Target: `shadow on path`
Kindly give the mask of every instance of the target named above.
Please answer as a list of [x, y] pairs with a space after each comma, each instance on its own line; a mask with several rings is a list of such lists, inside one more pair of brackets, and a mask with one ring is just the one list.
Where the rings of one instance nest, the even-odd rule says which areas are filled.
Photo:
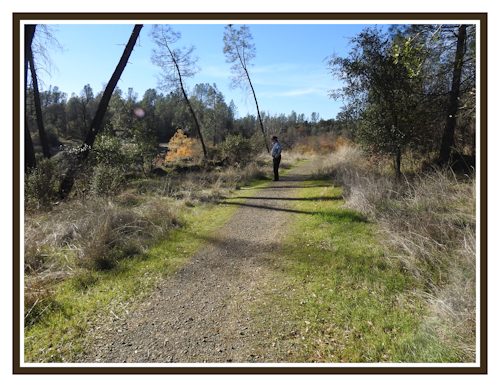
[[223, 201], [222, 202], [218, 202], [218, 204], [235, 205], [235, 206], [246, 207], [275, 211], [287, 212], [292, 213], [308, 214], [313, 215], [318, 213], [315, 212], [311, 212], [295, 210], [285, 208], [268, 206], [260, 205], [245, 203], [235, 203]]
[[[275, 197], [268, 197], [246, 196], [239, 196], [238, 199], [242, 198], [243, 199], [247, 199], [268, 200], [276, 200], [297, 201], [316, 201], [343, 200], [343, 197], [339, 195], [335, 196], [322, 196], [318, 197], [302, 198], [297, 198]], [[230, 203], [225, 203], [228, 204]]]

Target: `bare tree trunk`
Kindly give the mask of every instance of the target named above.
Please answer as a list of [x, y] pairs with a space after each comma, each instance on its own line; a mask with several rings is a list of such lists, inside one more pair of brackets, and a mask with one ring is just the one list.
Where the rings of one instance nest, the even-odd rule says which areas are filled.
[[28, 126], [27, 115], [27, 87], [28, 83], [27, 79], [28, 67], [28, 59], [29, 55], [28, 51], [31, 46], [31, 42], [34, 35], [34, 26], [33, 29], [33, 33], [28, 33], [27, 28], [31, 26], [26, 26], [25, 41], [25, 64], [24, 68], [25, 84], [25, 173], [36, 167], [36, 161], [34, 149], [31, 137]]
[[[225, 41], [224, 53], [229, 54], [227, 60], [229, 62], [235, 62], [238, 58], [241, 67], [244, 71], [252, 92], [256, 106], [260, 126], [266, 148], [268, 152], [270, 151], [269, 142], [266, 138], [266, 136], [259, 108], [255, 91], [253, 87], [247, 67], [247, 58], [249, 59], [255, 56], [254, 47], [249, 42], [252, 38], [248, 31], [246, 26], [242, 26], [239, 32], [235, 34], [232, 28], [232, 24], [230, 24], [225, 28], [229, 28], [229, 33], [224, 35], [224, 43]], [[234, 79], [235, 83], [244, 89], [240, 83], [240, 76], [235, 69], [235, 77]], [[243, 32], [241, 40], [237, 35]]]
[[[181, 89], [183, 93], [185, 101], [187, 104], [196, 126], [198, 134], [200, 138], [201, 143], [205, 159], [207, 159], [207, 153], [206, 149], [201, 132], [200, 126], [198, 122], [197, 118], [189, 100], [182, 84], [181, 82]], [[180, 79], [180, 75], [179, 73], [179, 77]]]
[[450, 93], [449, 107], [447, 113], [447, 117], [446, 126], [443, 134], [439, 158], [438, 162], [442, 165], [450, 161], [452, 148], [454, 145], [454, 137], [456, 126], [456, 116], [459, 104], [460, 82], [461, 82], [462, 66], [465, 54], [465, 45], [467, 25], [460, 25], [459, 29], [453, 75], [452, 86]]
[[25, 173], [29, 172], [34, 168], [36, 167], [36, 161], [34, 149], [30, 133], [29, 131], [27, 119], [25, 117]]
[[29, 63], [30, 70], [33, 82], [34, 100], [36, 115], [36, 119], [41, 143], [43, 151], [44, 157], [49, 158], [51, 157], [51, 155], [44, 127], [41, 107], [40, 98], [37, 79], [35, 67], [31, 45], [35, 34], [36, 25], [27, 25], [25, 28], [27, 38], [31, 41], [27, 49], [27, 53], [28, 55], [27, 60]]
[[188, 106], [191, 115], [195, 123], [196, 128], [199, 136], [203, 151], [205, 160], [207, 159], [207, 153], [205, 145], [203, 139], [200, 126], [197, 119], [196, 115], [192, 107], [184, 88], [180, 69], [175, 57], [167, 44], [165, 44], [168, 50], [176, 68], [179, 80], [179, 84], [183, 94], [185, 101]]
[[253, 98], [255, 102], [255, 106], [257, 107], [257, 117], [259, 117], [260, 128], [262, 131], [262, 137], [264, 138], [264, 142], [266, 145], [267, 150], [269, 153], [269, 142], [267, 138], [266, 140], [266, 134], [264, 131], [264, 124], [262, 123], [262, 119], [260, 115], [259, 105], [257, 102], [257, 96], [255, 95], [255, 91], [253, 87], [252, 82], [250, 79], [250, 74], [248, 74], [247, 68], [243, 65], [243, 61], [240, 56], [241, 65], [245, 71], [249, 83], [252, 90]]
[[253, 86], [251, 82], [250, 77], [246, 68], [244, 68], [247, 75], [248, 81], [250, 85], [253, 95], [256, 106], [258, 116], [261, 129], [268, 153], [270, 151], [269, 147], [269, 143], [268, 139], [266, 139], [264, 128], [262, 121], [260, 112], [256, 96]]
[[86, 138], [80, 148], [80, 151], [72, 164], [68, 169], [63, 180], [62, 180], [59, 192], [59, 196], [61, 200], [66, 199], [72, 189], [77, 171], [81, 166], [88, 156], [90, 150], [93, 145], [105, 115], [110, 99], [131, 54], [143, 25], [136, 25], [133, 31], [120, 60], [111, 78], [106, 87]]
[[396, 152], [395, 164], [396, 180], [399, 182], [401, 179], [401, 157], [402, 159], [401, 149], [398, 148]]

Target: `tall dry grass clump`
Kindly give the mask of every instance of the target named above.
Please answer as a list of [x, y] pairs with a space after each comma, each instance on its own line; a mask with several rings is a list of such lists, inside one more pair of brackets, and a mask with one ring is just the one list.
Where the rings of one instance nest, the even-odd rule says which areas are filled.
[[344, 197], [347, 201], [348, 206], [353, 208], [368, 216], [374, 217], [377, 213], [379, 204], [395, 195], [395, 183], [393, 179], [380, 173], [367, 161], [362, 150], [357, 146], [341, 146], [334, 152], [324, 159], [322, 166], [319, 169], [318, 174], [323, 177], [330, 178], [336, 184], [343, 187]]
[[[196, 165], [167, 173], [160, 177], [136, 179], [120, 185], [119, 189], [100, 191], [91, 190], [91, 194], [53, 205], [52, 196], [47, 196], [47, 205], [25, 206], [24, 246], [25, 294], [26, 321], [33, 323], [44, 310], [56, 288], [60, 283], [70, 278], [82, 283], [91, 284], [101, 270], [109, 270], [117, 266], [121, 260], [146, 252], [152, 244], [166, 237], [169, 231], [180, 224], [181, 214], [184, 208], [204, 203], [213, 203], [253, 179], [265, 178], [269, 168], [258, 162], [249, 162], [244, 165], [233, 165], [206, 170]], [[33, 187], [46, 187], [38, 183], [40, 179], [38, 175]], [[26, 192], [47, 192], [35, 189]]]
[[[315, 154], [305, 154], [295, 149], [290, 150], [289, 149], [282, 151], [282, 158], [280, 164], [280, 170], [285, 170], [290, 168], [294, 165], [303, 160], [316, 158], [318, 156]], [[255, 156], [255, 163], [260, 166], [264, 173], [264, 176], [267, 175], [271, 176], [272, 172], [272, 158], [268, 152], [261, 152]]]
[[443, 338], [455, 341], [466, 358], [473, 359], [475, 352], [476, 303], [476, 186], [474, 176], [459, 180], [450, 170], [436, 170], [414, 177], [411, 182], [406, 182], [399, 189], [399, 196], [382, 204], [378, 214], [379, 221], [386, 236], [384, 240], [392, 249], [395, 262], [401, 264], [425, 285], [420, 291], [434, 312], [433, 319]]
[[56, 269], [83, 267], [97, 269], [109, 267], [112, 263], [113, 257], [117, 259], [117, 254], [126, 255], [142, 251], [154, 240], [162, 236], [178, 223], [177, 216], [172, 204], [159, 198], [131, 208], [120, 206], [115, 202], [101, 198], [96, 198], [90, 201], [63, 204], [42, 222], [37, 218], [26, 217], [24, 232], [25, 262], [25, 269], [30, 272], [41, 272], [51, 269]]
[[465, 359], [473, 360], [475, 355], [476, 304], [476, 185], [474, 176], [458, 176], [448, 169], [437, 169], [430, 172], [417, 174], [397, 182], [393, 177], [383, 174], [370, 165], [360, 149], [355, 147], [343, 147], [326, 159], [320, 171], [324, 175], [328, 175], [335, 183], [343, 186], [345, 205], [362, 213], [381, 226], [382, 240], [389, 253], [391, 264], [399, 266], [417, 279], [422, 286], [417, 291], [433, 313], [428, 320], [443, 339], [455, 343], [458, 350], [462, 352]]
[[130, 208], [118, 205], [118, 201], [112, 201], [100, 198], [89, 201], [65, 203], [60, 205], [47, 216], [25, 216], [24, 239], [25, 295], [25, 322], [32, 325], [45, 309], [40, 309], [44, 305], [50, 305], [50, 298], [54, 293], [58, 284], [70, 278], [75, 278], [87, 282], [89, 278], [94, 278], [93, 272], [112, 269], [119, 261], [146, 251], [151, 245], [178, 224], [178, 215], [170, 202], [160, 198], [151, 200]]

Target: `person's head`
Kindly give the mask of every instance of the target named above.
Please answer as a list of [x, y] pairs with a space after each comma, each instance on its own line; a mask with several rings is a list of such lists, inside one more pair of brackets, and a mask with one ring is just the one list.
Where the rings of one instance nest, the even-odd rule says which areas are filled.
[[271, 139], [271, 140], [273, 143], [278, 141], [278, 140], [277, 136], [273, 136]]

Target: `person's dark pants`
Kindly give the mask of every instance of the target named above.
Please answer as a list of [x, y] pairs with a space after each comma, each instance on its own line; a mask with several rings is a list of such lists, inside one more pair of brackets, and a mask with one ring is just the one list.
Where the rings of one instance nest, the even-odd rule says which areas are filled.
[[277, 156], [279, 157], [273, 157], [273, 166], [274, 176], [274, 180], [279, 180], [278, 169], [280, 164], [281, 158], [281, 156]]

